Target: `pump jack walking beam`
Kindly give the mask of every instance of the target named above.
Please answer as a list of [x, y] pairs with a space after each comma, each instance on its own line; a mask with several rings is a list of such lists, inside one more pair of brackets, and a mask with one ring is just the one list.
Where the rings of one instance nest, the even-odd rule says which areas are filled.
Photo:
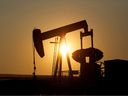
[[42, 41], [53, 37], [58, 36], [62, 37], [66, 35], [65, 34], [76, 30], [81, 29], [83, 28], [84, 30], [84, 34], [90, 35], [88, 31], [88, 26], [86, 21], [84, 20], [71, 24], [65, 26], [55, 29], [41, 33], [41, 30], [39, 29], [34, 29], [33, 32], [33, 37], [34, 45], [40, 57], [44, 57], [45, 54], [44, 53], [43, 43], [42, 45], [43, 42]]

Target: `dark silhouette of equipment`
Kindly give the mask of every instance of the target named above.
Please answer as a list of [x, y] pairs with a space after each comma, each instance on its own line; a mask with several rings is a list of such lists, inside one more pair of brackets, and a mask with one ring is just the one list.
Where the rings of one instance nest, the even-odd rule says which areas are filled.
[[[42, 43], [43, 43], [42, 41], [53, 37], [58, 36], [60, 37], [60, 44], [65, 37], [66, 33], [72, 32], [76, 30], [84, 28], [82, 29], [84, 29], [84, 33], [82, 33], [87, 35], [89, 34], [88, 31], [88, 26], [85, 20], [84, 20], [82, 21], [81, 21], [71, 24], [55, 29], [41, 33], [41, 30], [39, 29], [34, 29], [33, 32], [33, 37], [34, 45], [37, 51], [40, 56], [41, 57], [45, 56], [43, 45]], [[58, 57], [57, 58], [55, 70], [54, 74], [55, 78], [57, 75], [58, 65], [59, 63], [59, 75], [61, 78], [62, 62], [62, 58], [61, 54], [58, 53]], [[67, 56], [67, 60], [69, 69], [69, 73], [70, 75], [68, 76], [72, 77], [73, 75], [71, 65], [70, 59], [68, 53]]]
[[[99, 61], [101, 58], [102, 60], [103, 55], [103, 51], [102, 53], [99, 49], [93, 48], [89, 48], [85, 49], [81, 49], [77, 50], [74, 52], [73, 52], [72, 56], [74, 60], [80, 63], [82, 63], [80, 62], [86, 59], [85, 57], [89, 57], [94, 56], [91, 58], [94, 58], [94, 62]], [[94, 52], [94, 55], [91, 55], [92, 52]]]
[[57, 37], [55, 37], [55, 41], [53, 42], [49, 42], [52, 44], [54, 44], [54, 49], [53, 58], [52, 71], [52, 75], [54, 75], [56, 65], [57, 57], [57, 56], [59, 49], [58, 47], [60, 42], [59, 43], [59, 38]]
[[89, 80], [92, 79], [90, 80], [100, 79], [101, 77], [101, 71], [100, 66], [95, 62], [98, 61], [103, 57], [103, 52], [102, 52], [98, 49], [90, 47], [91, 48], [84, 49], [80, 49], [75, 51], [75, 53], [74, 51], [72, 55], [73, 59], [81, 64], [80, 71], [80, 75], [81, 79], [85, 80], [85, 79]]
[[87, 34], [89, 33], [87, 33], [88, 31], [88, 26], [85, 20], [78, 22], [68, 25], [55, 29], [51, 30], [41, 33], [41, 30], [39, 29], [34, 29], [33, 32], [33, 37], [34, 45], [37, 51], [41, 58], [42, 57], [45, 55], [44, 52], [43, 43], [42, 45], [43, 42], [41, 41], [57, 36], [64, 37], [66, 34], [67, 33], [77, 30], [83, 28], [84, 29], [84, 33]]
[[128, 69], [128, 61], [126, 60], [115, 59], [113, 60], [108, 60], [104, 61], [105, 69], [105, 80], [121, 81], [125, 82], [123, 81], [128, 81], [127, 75], [128, 71], [127, 67]]
[[[62, 75], [62, 54], [59, 52], [58, 53], [56, 63], [54, 74], [54, 78], [58, 77], [56, 76], [61, 77]], [[68, 64], [69, 72], [69, 77], [71, 77], [71, 79], [73, 75], [72, 71], [71, 64], [68, 52], [67, 53], [66, 55]], [[62, 38], [60, 38], [60, 40], [59, 49], [58, 49], [60, 52], [60, 47], [63, 42], [63, 39], [66, 44], [66, 41], [64, 37]]]
[[[43, 44], [42, 40], [43, 41], [50, 38], [57, 36], [61, 37], [60, 38], [60, 44], [65, 38], [66, 33], [72, 32], [79, 29], [84, 29], [83, 32], [80, 32], [81, 48], [81, 49], [74, 52], [72, 57], [74, 57], [72, 58], [81, 64], [80, 67], [80, 76], [82, 79], [86, 79], [85, 78], [89, 80], [94, 79], [95, 79], [97, 75], [94, 74], [97, 74], [96, 70], [97, 72], [97, 69], [100, 74], [100, 69], [98, 65], [95, 62], [99, 60], [103, 57], [103, 53], [99, 50], [95, 48], [93, 48], [93, 30], [88, 31], [88, 26], [86, 21], [84, 20], [83, 20], [72, 24], [71, 24], [55, 29], [44, 32], [42, 32], [42, 34], [40, 29], [34, 29], [33, 32], [33, 37], [34, 45], [40, 57], [41, 57], [45, 56], [44, 47], [43, 48]], [[61, 77], [62, 65], [62, 57], [60, 53], [58, 52], [56, 64], [54, 73], [54, 77], [56, 77], [57, 75], [58, 69], [59, 71], [58, 76], [60, 77]], [[83, 49], [83, 45], [82, 38], [87, 36], [91, 36], [91, 48], [85, 49]], [[68, 53], [67, 55], [67, 59], [69, 70], [69, 76], [72, 77], [73, 75], [73, 71], [72, 71], [70, 59]], [[88, 62], [86, 62], [85, 58], [86, 60], [88, 57]], [[95, 78], [92, 78], [93, 77]]]
[[[101, 78], [102, 77], [101, 74], [100, 66], [95, 62], [99, 60], [103, 57], [103, 52], [100, 51], [100, 50], [93, 47], [94, 46], [93, 43], [93, 31], [91, 28], [91, 30], [85, 33], [86, 32], [80, 32], [81, 48], [81, 49], [75, 51], [75, 53], [74, 51], [72, 55], [73, 59], [81, 64], [80, 67], [80, 76], [82, 80], [85, 80], [92, 81], [90, 80], [94, 81]], [[87, 37], [85, 36], [91, 36], [91, 47], [86, 49], [83, 49], [83, 40], [82, 42], [83, 37]]]

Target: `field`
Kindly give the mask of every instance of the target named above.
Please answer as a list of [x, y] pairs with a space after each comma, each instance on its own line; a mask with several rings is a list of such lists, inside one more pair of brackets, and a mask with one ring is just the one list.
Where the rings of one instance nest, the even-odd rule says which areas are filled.
[[88, 81], [81, 81], [80, 78], [76, 77], [75, 77], [71, 79], [67, 77], [57, 78], [56, 80], [51, 77], [53, 76], [45, 76], [37, 75], [35, 80], [32, 75], [24, 75], [6, 74], [1, 74], [0, 77], [0, 94], [13, 95], [17, 94], [20, 95], [98, 95], [115, 94], [113, 95], [122, 94], [128, 94], [128, 88], [126, 88], [128, 84], [125, 83], [128, 81], [122, 82], [124, 81], [113, 81], [99, 80], [94, 82], [88, 83]]

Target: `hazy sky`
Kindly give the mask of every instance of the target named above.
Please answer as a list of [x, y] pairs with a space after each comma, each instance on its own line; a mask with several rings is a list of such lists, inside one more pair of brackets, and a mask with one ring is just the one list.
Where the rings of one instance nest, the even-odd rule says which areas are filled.
[[[85, 19], [88, 24], [90, 30], [91, 27], [94, 31], [94, 47], [98, 48], [104, 52], [104, 57], [101, 61], [113, 59], [123, 59], [128, 60], [128, 46], [127, 42], [128, 34], [128, 0], [0, 0], [0, 73], [27, 74], [32, 74], [33, 70], [32, 44], [32, 31], [34, 27], [39, 28], [43, 31], [42, 32], [59, 27]], [[43, 41], [45, 48], [45, 54], [46, 54], [44, 58], [40, 58], [36, 52], [36, 58], [37, 74], [51, 74], [52, 64], [53, 51], [54, 45], [49, 43], [49, 42], [54, 40], [54, 38]], [[66, 36], [68, 44], [71, 48], [71, 52], [80, 48], [79, 30], [67, 34]], [[71, 59], [73, 68], [78, 70], [79, 64]], [[89, 40], [84, 39], [85, 43], [84, 42], [84, 47], [88, 47], [89, 43]]]

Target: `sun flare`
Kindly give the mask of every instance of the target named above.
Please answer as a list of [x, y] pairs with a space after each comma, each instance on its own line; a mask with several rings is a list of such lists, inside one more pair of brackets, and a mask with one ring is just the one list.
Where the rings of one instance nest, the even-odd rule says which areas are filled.
[[64, 58], [66, 56], [69, 50], [69, 49], [65, 42], [62, 42], [60, 46], [60, 52]]

